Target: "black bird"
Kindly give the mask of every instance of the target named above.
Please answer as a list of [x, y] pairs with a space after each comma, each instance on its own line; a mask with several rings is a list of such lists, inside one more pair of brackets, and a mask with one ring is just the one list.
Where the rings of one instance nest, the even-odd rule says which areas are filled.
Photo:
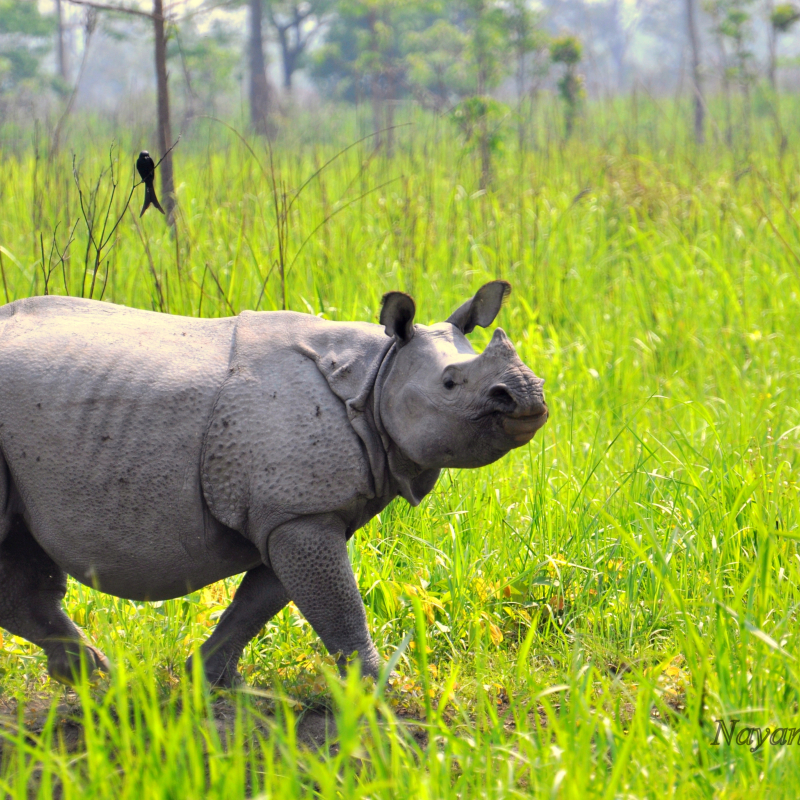
[[136, 165], [137, 170], [145, 185], [145, 192], [144, 203], [140, 216], [141, 217], [151, 204], [163, 214], [165, 213], [157, 198], [154, 185], [155, 171], [155, 165], [153, 160], [148, 151], [144, 150], [140, 152]]

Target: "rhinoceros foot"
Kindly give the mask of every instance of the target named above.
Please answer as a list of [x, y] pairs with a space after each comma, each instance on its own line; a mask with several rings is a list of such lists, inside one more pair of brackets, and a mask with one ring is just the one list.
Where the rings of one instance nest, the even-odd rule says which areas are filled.
[[[228, 653], [211, 656], [203, 660], [203, 669], [206, 680], [212, 688], [221, 689], [230, 689], [244, 684], [244, 680], [237, 668], [238, 654], [232, 659]], [[189, 656], [186, 663], [186, 671], [190, 676], [193, 671], [193, 657]]]
[[48, 673], [53, 680], [73, 687], [78, 682], [83, 670], [90, 677], [97, 672], [110, 673], [111, 665], [105, 655], [93, 646], [76, 642], [67, 642], [53, 645], [49, 648], [48, 659]]

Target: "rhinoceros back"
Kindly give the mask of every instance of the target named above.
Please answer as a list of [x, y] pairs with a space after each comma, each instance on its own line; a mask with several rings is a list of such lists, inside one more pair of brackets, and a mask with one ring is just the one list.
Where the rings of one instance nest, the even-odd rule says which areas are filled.
[[175, 596], [192, 587], [240, 570], [235, 563], [225, 567], [224, 559], [241, 560], [242, 552], [226, 552], [209, 527], [208, 511], [203, 502], [199, 471], [202, 443], [216, 397], [228, 371], [231, 342], [236, 319], [202, 320], [160, 314], [74, 298], [43, 297], [18, 301], [0, 309], [0, 446], [23, 514], [37, 540], [57, 563], [78, 579], [115, 594], [131, 597]]

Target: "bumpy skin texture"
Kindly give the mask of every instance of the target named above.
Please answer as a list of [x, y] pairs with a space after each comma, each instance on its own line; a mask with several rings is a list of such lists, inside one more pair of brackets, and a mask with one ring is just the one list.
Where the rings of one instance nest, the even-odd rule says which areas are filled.
[[201, 652], [207, 677], [218, 686], [238, 682], [237, 664], [244, 646], [291, 598], [342, 664], [357, 651], [363, 672], [377, 676], [380, 666], [346, 550], [346, 539], [398, 495], [416, 505], [433, 486], [442, 467], [484, 465], [530, 439], [548, 417], [540, 384], [499, 329], [484, 354], [476, 355], [464, 336], [476, 325], [490, 325], [510, 287], [493, 281], [439, 326], [414, 325], [414, 300], [398, 292], [385, 296], [380, 325], [330, 322], [291, 312], [244, 312], [234, 319], [204, 320], [176, 317], [72, 298], [32, 298], [0, 308], [0, 626], [45, 648], [52, 677], [71, 682], [81, 669], [107, 669], [105, 657], [87, 644], [61, 608], [67, 574], [101, 591], [137, 600], [174, 598], [230, 575], [246, 573], [234, 600]]

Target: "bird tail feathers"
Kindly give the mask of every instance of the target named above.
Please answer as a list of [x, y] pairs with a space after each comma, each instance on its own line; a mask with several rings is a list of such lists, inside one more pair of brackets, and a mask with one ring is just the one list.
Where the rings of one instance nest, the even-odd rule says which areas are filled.
[[157, 198], [153, 184], [145, 184], [145, 193], [144, 204], [140, 213], [140, 218], [144, 215], [145, 211], [149, 208], [151, 204], [163, 214], [165, 214], [165, 212]]

